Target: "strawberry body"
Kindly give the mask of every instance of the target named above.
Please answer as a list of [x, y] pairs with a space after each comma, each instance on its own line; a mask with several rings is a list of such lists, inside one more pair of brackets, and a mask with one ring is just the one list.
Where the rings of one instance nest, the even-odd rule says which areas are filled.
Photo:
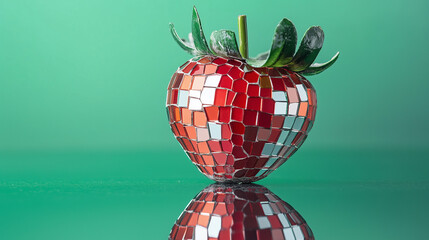
[[171, 22], [170, 31], [174, 40], [184, 50], [195, 57], [181, 66], [173, 76], [168, 87], [167, 102], [167, 111], [171, 128], [176, 138], [192, 161], [202, 173], [211, 179], [221, 182], [253, 182], [265, 177], [284, 163], [304, 142], [314, 123], [317, 103], [316, 93], [312, 85], [304, 76], [316, 75], [331, 67], [338, 59], [339, 51], [326, 63], [314, 63], [324, 41], [324, 33], [320, 26], [311, 26], [305, 33], [297, 49], [298, 40], [295, 26], [289, 19], [283, 18], [276, 27], [271, 47], [267, 52], [260, 53], [255, 58], [248, 55], [248, 45], [246, 15], [238, 16], [239, 36], [238, 45], [235, 33], [230, 30], [218, 30], [211, 33], [209, 42], [206, 38], [195, 6], [192, 13], [192, 27], [188, 39], [180, 38]]
[[171, 128], [176, 138], [192, 161], [202, 173], [211, 179], [221, 182], [252, 182], [263, 178], [281, 165], [299, 148], [306, 138], [314, 122], [317, 102], [316, 93], [310, 82], [301, 75], [285, 68], [278, 68], [266, 67], [254, 68], [247, 64], [245, 60], [212, 56], [203, 56], [191, 59], [179, 68], [174, 74], [168, 87], [167, 102], [167, 110]]
[[290, 205], [281, 199], [266, 188], [261, 186], [252, 184], [248, 185], [231, 185], [213, 184], [203, 190], [191, 201], [175, 223], [170, 233], [169, 239], [206, 239], [233, 240], [256, 239], [270, 240], [271, 239], [291, 239], [314, 240], [314, 236], [309, 226], [298, 212]]

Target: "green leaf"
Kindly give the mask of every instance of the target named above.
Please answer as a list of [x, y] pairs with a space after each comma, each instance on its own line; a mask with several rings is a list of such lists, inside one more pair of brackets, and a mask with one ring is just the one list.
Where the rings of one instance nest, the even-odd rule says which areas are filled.
[[283, 66], [287, 63], [289, 63], [293, 56], [295, 50], [297, 38], [296, 33], [295, 27], [291, 21], [285, 18], [280, 21], [277, 27], [274, 35], [271, 49], [265, 59], [260, 58], [252, 59], [248, 59], [249, 64], [255, 67], [264, 67]]
[[[284, 32], [284, 46], [282, 50], [278, 59], [273, 66], [276, 67], [280, 67], [284, 66], [290, 62], [292, 61], [294, 53], [295, 53], [297, 42], [297, 34], [296, 29], [292, 22], [288, 19], [284, 18], [280, 24], [278, 25], [285, 29], [281, 32]], [[284, 22], [283, 24], [281, 23]]]
[[308, 29], [305, 34], [303, 38], [300, 46], [291, 63], [287, 65], [287, 68], [291, 70], [296, 72], [305, 70], [308, 67], [313, 63], [323, 45], [324, 38], [324, 34], [322, 29], [318, 26], [313, 26]]
[[173, 24], [171, 23], [169, 24], [170, 28], [170, 31], [172, 35], [174, 40], [179, 44], [179, 46], [187, 52], [193, 55], [195, 54], [196, 50], [185, 40], [181, 39], [177, 33], [175, 29]]
[[337, 52], [332, 59], [327, 62], [322, 64], [316, 63], [313, 64], [309, 67], [300, 73], [304, 75], [315, 75], [320, 73], [327, 69], [335, 63], [339, 56], [339, 52]]
[[211, 52], [209, 48], [202, 28], [201, 23], [196, 7], [194, 6], [193, 10], [192, 21], [192, 35], [195, 48], [196, 49], [198, 54], [203, 55], [211, 54]]
[[227, 30], [218, 30], [220, 31], [215, 31], [211, 33], [210, 40], [210, 46], [213, 52], [218, 55], [220, 56], [229, 57], [242, 58], [241, 54], [240, 54], [235, 34], [233, 31]]

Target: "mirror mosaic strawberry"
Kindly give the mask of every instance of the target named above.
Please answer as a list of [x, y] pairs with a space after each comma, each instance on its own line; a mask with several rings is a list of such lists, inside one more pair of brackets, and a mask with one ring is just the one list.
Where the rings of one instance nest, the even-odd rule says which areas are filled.
[[[179, 38], [171, 24], [172, 35], [182, 48], [195, 56], [180, 67], [174, 74], [168, 87], [167, 98], [167, 111], [171, 128], [176, 138], [192, 161], [202, 173], [211, 179], [221, 182], [252, 182], [263, 178], [283, 164], [304, 142], [314, 123], [317, 104], [316, 91], [304, 75], [316, 75], [329, 67], [338, 59], [338, 52], [329, 62], [322, 64], [312, 64], [322, 46], [324, 35], [320, 27], [311, 27], [306, 33], [297, 52], [295, 50], [297, 40], [295, 27], [289, 20], [283, 19], [277, 27], [271, 50], [254, 58], [247, 58], [247, 46], [238, 46], [233, 32], [225, 30], [213, 32], [210, 39], [210, 47], [205, 38], [197, 12], [194, 7], [192, 33], [188, 41]], [[241, 41], [247, 43], [246, 31], [240, 31]], [[243, 15], [239, 18], [243, 27]]]

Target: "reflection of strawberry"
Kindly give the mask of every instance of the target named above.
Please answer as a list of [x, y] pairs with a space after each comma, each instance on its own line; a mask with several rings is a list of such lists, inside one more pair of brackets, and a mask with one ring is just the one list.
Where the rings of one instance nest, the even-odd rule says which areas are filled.
[[245, 185], [231, 185], [213, 184], [201, 191], [188, 205], [176, 222], [170, 233], [169, 239], [175, 240], [182, 239], [217, 239], [221, 240], [258, 239], [266, 240], [271, 239], [293, 239], [310, 240], [314, 239], [313, 233], [301, 215], [288, 204], [282, 200], [265, 187], [253, 184]]
[[208, 177], [217, 181], [251, 182], [263, 178], [282, 164], [301, 146], [314, 122], [316, 109], [316, 93], [310, 82], [302, 76], [318, 74], [333, 64], [338, 57], [338, 53], [329, 62], [322, 64], [312, 64], [322, 46], [324, 35], [320, 27], [311, 27], [306, 33], [296, 54], [294, 54], [297, 41], [295, 26], [285, 18], [277, 25], [271, 50], [255, 58], [247, 58], [247, 39], [245, 17], [239, 16], [240, 34], [240, 51], [238, 48], [234, 33], [226, 30], [212, 32], [210, 49], [204, 36], [196, 9], [194, 7], [192, 33], [189, 42], [179, 38], [173, 26], [169, 25], [175, 39], [183, 49], [196, 56], [181, 66], [173, 76], [168, 87], [167, 102], [167, 110], [172, 131], [194, 164]]

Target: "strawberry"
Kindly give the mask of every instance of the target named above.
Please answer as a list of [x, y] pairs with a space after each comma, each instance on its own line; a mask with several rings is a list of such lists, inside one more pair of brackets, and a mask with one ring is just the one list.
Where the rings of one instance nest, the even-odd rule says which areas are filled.
[[262, 186], [253, 184], [247, 185], [237, 184], [233, 185], [213, 184], [204, 189], [191, 201], [175, 223], [168, 238], [172, 240], [185, 239], [231, 239], [235, 240], [242, 239], [291, 239], [314, 240], [314, 235], [306, 222], [298, 212], [290, 205], [281, 199], [266, 188]]
[[297, 35], [293, 23], [286, 18], [282, 19], [276, 28], [271, 50], [254, 58], [249, 58], [247, 52], [247, 28], [244, 16], [239, 16], [239, 25], [240, 47], [238, 47], [234, 32], [227, 30], [214, 31], [210, 38], [210, 47], [205, 38], [197, 11], [194, 6], [191, 32], [189, 41], [181, 39], [177, 34], [172, 24], [170, 24], [171, 33], [179, 46], [195, 56], [180, 67], [173, 75], [168, 88], [166, 107], [171, 128], [176, 138], [197, 168], [210, 179], [221, 182], [252, 182], [263, 178], [283, 164], [303, 143], [314, 123], [317, 103], [316, 92], [312, 85], [303, 75], [315, 75], [330, 67], [338, 58], [339, 52], [329, 61], [323, 64], [312, 64], [323, 45], [324, 34], [320, 27], [310, 27], [305, 34], [296, 53]]

